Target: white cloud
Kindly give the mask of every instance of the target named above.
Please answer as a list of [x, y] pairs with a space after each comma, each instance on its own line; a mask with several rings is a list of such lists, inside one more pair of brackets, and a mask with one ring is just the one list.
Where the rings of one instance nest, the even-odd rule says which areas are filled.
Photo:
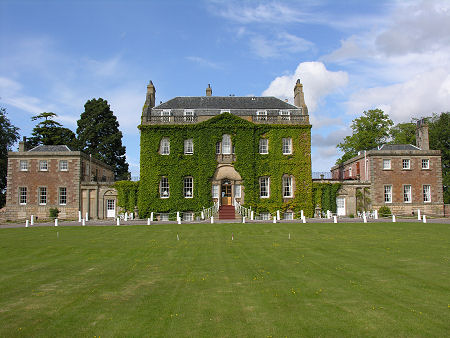
[[218, 69], [222, 67], [217, 63], [213, 62], [201, 57], [197, 56], [187, 56], [186, 58], [187, 60], [197, 64], [203, 66], [215, 69]]
[[275, 96], [282, 99], [287, 99], [293, 102], [293, 91], [296, 80], [299, 78], [304, 86], [305, 99], [309, 112], [316, 111], [322, 99], [331, 93], [336, 92], [347, 85], [348, 81], [348, 76], [346, 72], [340, 71], [335, 72], [327, 70], [325, 66], [322, 62], [301, 62], [298, 66], [293, 74], [283, 75], [274, 79], [266, 90], [261, 94], [264, 96]]

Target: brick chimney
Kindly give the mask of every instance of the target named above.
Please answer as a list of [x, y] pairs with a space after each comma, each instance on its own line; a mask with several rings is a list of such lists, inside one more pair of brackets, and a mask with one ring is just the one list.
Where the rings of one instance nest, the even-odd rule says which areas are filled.
[[18, 151], [21, 152], [25, 152], [27, 150], [26, 145], [26, 136], [23, 136], [23, 140], [19, 142], [19, 146]]
[[416, 146], [422, 150], [429, 150], [429, 141], [428, 126], [425, 119], [424, 118], [418, 121], [417, 120], [416, 131]]
[[298, 78], [294, 88], [294, 105], [298, 107], [303, 109], [303, 113], [305, 114], [309, 114], [308, 113], [307, 107], [305, 103], [303, 90], [303, 86]]
[[206, 89], [206, 96], [212, 96], [212, 87], [211, 89], [210, 84], [208, 84], [208, 87]]

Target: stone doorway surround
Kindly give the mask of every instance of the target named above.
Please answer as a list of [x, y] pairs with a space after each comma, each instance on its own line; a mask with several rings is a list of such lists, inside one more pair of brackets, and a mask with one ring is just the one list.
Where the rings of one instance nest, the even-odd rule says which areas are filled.
[[[235, 200], [236, 201], [244, 204], [244, 189], [242, 185], [242, 179], [240, 175], [231, 164], [218, 164], [217, 168], [215, 172], [211, 181], [212, 186], [217, 184], [218, 188], [218, 196], [214, 197], [213, 195], [213, 202], [219, 202], [220, 206], [224, 204], [223, 197], [231, 197], [231, 201], [226, 200], [226, 204], [230, 205], [234, 205]], [[236, 190], [235, 185], [241, 185], [241, 198], [235, 198]], [[231, 188], [231, 196], [223, 196], [226, 195], [230, 195], [230, 192], [223, 190]], [[227, 188], [223, 186], [223, 183], [226, 183]]]

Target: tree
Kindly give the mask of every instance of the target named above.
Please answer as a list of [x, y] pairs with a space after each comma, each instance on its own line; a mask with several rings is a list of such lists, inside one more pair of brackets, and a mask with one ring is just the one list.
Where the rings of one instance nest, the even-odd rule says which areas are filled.
[[391, 138], [391, 142], [389, 143], [396, 144], [409, 144], [416, 145], [416, 122], [413, 118], [413, 121], [409, 123], [400, 123], [390, 129], [389, 133]]
[[122, 134], [119, 130], [119, 124], [106, 100], [100, 99], [96, 99], [88, 100], [85, 105], [85, 110], [81, 115], [77, 123], [78, 127], [77, 129], [78, 141], [81, 150], [92, 155], [96, 158], [113, 167], [116, 180], [125, 180], [129, 178], [128, 166], [125, 155], [125, 148], [122, 144]]
[[346, 136], [343, 142], [339, 143], [337, 146], [340, 150], [344, 152], [343, 156], [335, 162], [338, 164], [342, 163], [351, 158], [357, 155], [358, 151], [367, 150], [371, 149], [386, 143], [389, 136], [389, 129], [393, 124], [393, 123], [389, 116], [379, 109], [364, 111], [362, 116], [352, 121], [351, 127], [353, 131], [352, 136]]
[[430, 149], [441, 150], [442, 162], [442, 169], [444, 192], [444, 204], [450, 204], [450, 134], [450, 112], [444, 112], [439, 115], [434, 113], [433, 116], [428, 119], [429, 131], [429, 135]]
[[7, 181], [7, 169], [8, 153], [13, 145], [19, 138], [18, 132], [19, 128], [12, 125], [10, 121], [6, 116], [6, 108], [0, 108], [0, 208], [4, 206], [6, 200], [5, 196], [5, 192]]
[[66, 145], [72, 149], [76, 149], [76, 137], [74, 133], [69, 129], [64, 127], [60, 123], [53, 120], [53, 118], [57, 116], [57, 114], [50, 112], [44, 112], [32, 117], [32, 121], [44, 119], [44, 120], [39, 122], [33, 129], [32, 133], [32, 137], [27, 141], [27, 147], [31, 148], [40, 145]]

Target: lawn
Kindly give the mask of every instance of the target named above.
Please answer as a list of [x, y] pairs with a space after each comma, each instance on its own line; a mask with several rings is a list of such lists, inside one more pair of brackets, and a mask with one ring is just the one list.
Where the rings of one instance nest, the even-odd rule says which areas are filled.
[[334, 224], [330, 223], [307, 224], [246, 224], [161, 225], [118, 227], [45, 227], [10, 229], [0, 229], [0, 336], [57, 336], [108, 337], [112, 336], [223, 337], [363, 336], [398, 337], [428, 336], [441, 337], [448, 336], [450, 331], [450, 226], [441, 224], [405, 223]]

